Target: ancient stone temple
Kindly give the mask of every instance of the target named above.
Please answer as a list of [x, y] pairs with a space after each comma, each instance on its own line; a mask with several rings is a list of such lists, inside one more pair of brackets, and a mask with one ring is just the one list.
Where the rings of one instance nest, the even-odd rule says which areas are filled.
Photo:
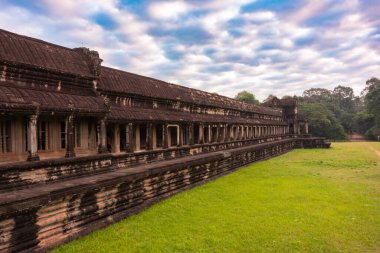
[[230, 98], [193, 89], [103, 66], [98, 53], [85, 48], [71, 49], [36, 39], [0, 30], [0, 225], [0, 252], [10, 252], [26, 250], [35, 251], [44, 250], [119, 220], [179, 191], [190, 188], [250, 163], [275, 156], [300, 147], [328, 147], [329, 143], [322, 138], [315, 138], [308, 136], [308, 124], [297, 110], [297, 102], [292, 99], [273, 99], [262, 105], [250, 105]]

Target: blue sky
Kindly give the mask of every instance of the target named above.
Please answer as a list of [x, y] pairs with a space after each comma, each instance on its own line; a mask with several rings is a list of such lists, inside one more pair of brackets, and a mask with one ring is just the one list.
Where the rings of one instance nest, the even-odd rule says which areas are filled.
[[271, 94], [279, 96], [301, 94], [306, 89], [314, 87], [332, 88], [338, 85], [352, 86], [357, 94], [364, 88], [365, 81], [373, 76], [380, 77], [380, 0], [343, 0], [339, 1], [323, 0], [306, 1], [258, 0], [190, 0], [186, 1], [136, 0], [37, 0], [33, 1], [21, 0], [0, 0], [0, 28], [41, 39], [71, 48], [84, 46], [98, 51], [105, 65], [191, 87], [232, 97], [242, 89], [254, 93], [261, 101]]

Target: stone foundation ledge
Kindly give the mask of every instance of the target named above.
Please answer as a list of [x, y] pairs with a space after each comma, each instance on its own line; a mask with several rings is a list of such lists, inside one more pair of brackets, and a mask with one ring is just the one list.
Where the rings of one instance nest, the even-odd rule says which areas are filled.
[[52, 159], [29, 162], [22, 162], [0, 165], [0, 192], [3, 192], [32, 187], [38, 184], [54, 183], [63, 180], [74, 178], [85, 177], [97, 174], [105, 173], [114, 169], [133, 167], [165, 160], [176, 159], [187, 156], [219, 151], [231, 149], [246, 146], [276, 141], [287, 138], [284, 136], [273, 136], [271, 137], [227, 142], [223, 143], [219, 143], [199, 144], [191, 146], [176, 147], [130, 153], [110, 154], [101, 154], [82, 157]]
[[296, 144], [295, 138], [233, 149], [203, 154], [192, 157], [186, 157], [138, 166], [131, 168], [123, 168], [96, 175], [89, 176], [82, 178], [60, 181], [53, 184], [37, 185], [29, 189], [0, 193], [0, 252], [33, 251], [44, 251], [64, 242], [88, 233], [94, 230], [115, 222], [141, 210], [162, 199], [181, 191], [203, 183], [230, 172], [240, 167], [256, 161], [270, 158], [292, 150]]

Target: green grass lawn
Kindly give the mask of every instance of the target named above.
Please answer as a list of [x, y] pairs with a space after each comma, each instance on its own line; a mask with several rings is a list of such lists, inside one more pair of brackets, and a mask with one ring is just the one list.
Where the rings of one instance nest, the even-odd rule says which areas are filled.
[[199, 187], [181, 193], [157, 204], [142, 213], [128, 218], [123, 221], [57, 248], [54, 252], [206, 252], [380, 252], [380, 158], [375, 154], [375, 149], [380, 150], [380, 143], [333, 143], [332, 149], [296, 150], [276, 158], [254, 164]]

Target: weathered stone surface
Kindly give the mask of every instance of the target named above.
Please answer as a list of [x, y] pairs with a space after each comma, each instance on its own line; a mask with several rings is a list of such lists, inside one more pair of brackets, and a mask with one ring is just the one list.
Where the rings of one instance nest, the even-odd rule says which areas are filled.
[[[66, 180], [58, 180], [55, 184], [36, 185], [31, 189], [20, 189], [15, 191], [0, 193], [0, 233], [2, 240], [0, 240], [0, 250], [4, 252], [18, 251], [26, 249], [38, 251], [43, 250], [119, 220], [145, 208], [151, 204], [178, 192], [215, 178], [250, 163], [278, 155], [293, 149], [296, 144], [296, 139], [285, 139], [256, 145], [240, 147], [227, 151], [219, 151], [174, 159], [127, 168], [117, 168], [112, 163], [108, 166], [110, 170], [97, 175], [92, 174], [82, 178]], [[94, 166], [95, 162], [87, 159], [88, 167]], [[117, 157], [113, 157], [112, 161], [118, 164]]]

